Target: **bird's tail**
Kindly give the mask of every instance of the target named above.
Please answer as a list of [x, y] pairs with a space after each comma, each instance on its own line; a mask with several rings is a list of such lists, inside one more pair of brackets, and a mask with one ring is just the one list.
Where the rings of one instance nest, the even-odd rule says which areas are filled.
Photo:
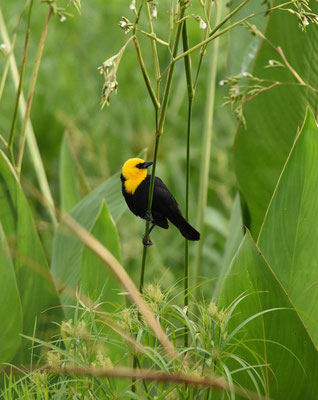
[[200, 240], [200, 233], [189, 224], [184, 217], [180, 214], [174, 215], [170, 217], [171, 216], [168, 217], [171, 222], [176, 226], [184, 237], [189, 240], [196, 241]]

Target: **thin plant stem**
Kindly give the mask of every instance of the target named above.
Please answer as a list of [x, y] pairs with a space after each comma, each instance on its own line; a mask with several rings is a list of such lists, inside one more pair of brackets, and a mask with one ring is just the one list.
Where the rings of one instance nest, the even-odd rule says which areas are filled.
[[225, 17], [222, 21], [218, 22], [214, 29], [210, 32], [209, 37], [212, 37], [226, 22], [230, 19], [241, 9], [251, 0], [245, 0], [240, 4], [231, 12]]
[[282, 49], [278, 46], [276, 50], [280, 55], [284, 62], [287, 67], [291, 72], [300, 84], [306, 86], [306, 84], [296, 71], [293, 69], [287, 60], [285, 55]]
[[[132, 379], [131, 386], [131, 390], [134, 394], [136, 391], [136, 378], [134, 377]], [[138, 356], [134, 355], [133, 358], [133, 369], [135, 370], [137, 368]]]
[[[190, 145], [191, 127], [192, 109], [194, 94], [192, 75], [191, 66], [191, 62], [190, 55], [187, 55], [184, 59], [186, 78], [187, 83], [188, 103], [187, 129], [186, 150], [186, 173], [185, 202], [185, 217], [187, 221], [189, 218], [189, 198], [190, 176]], [[187, 239], [185, 239], [185, 249], [184, 272], [184, 307], [187, 308], [188, 306], [189, 290], [189, 243]], [[184, 52], [189, 48], [188, 41], [187, 28], [186, 21], [184, 21], [182, 31], [183, 47]], [[184, 346], [187, 347], [188, 345], [188, 332], [186, 332], [184, 338]]]
[[160, 73], [160, 67], [157, 49], [157, 47], [154, 29], [153, 28], [152, 19], [151, 15], [149, 2], [147, 0], [146, 5], [147, 15], [149, 27], [150, 29], [151, 35], [153, 35], [152, 41], [152, 45], [154, 60], [156, 77], [157, 89], [157, 96], [159, 95], [159, 91]]
[[[142, 380], [143, 384], [145, 392], [146, 392], [147, 399], [150, 400], [149, 396], [148, 389], [146, 382], [143, 378]], [[141, 368], [141, 366], [138, 357], [137, 359], [137, 365], [140, 370]]]
[[[208, 78], [207, 91], [207, 98], [205, 112], [204, 131], [204, 135], [202, 143], [202, 154], [200, 170], [200, 178], [199, 189], [198, 204], [197, 225], [201, 234], [203, 234], [204, 228], [204, 217], [207, 201], [210, 160], [212, 138], [213, 126], [213, 117], [215, 94], [215, 86], [218, 56], [219, 40], [215, 40], [212, 49]], [[201, 257], [203, 245], [203, 240], [201, 239], [198, 243], [196, 253], [193, 277], [194, 275], [194, 297], [197, 298], [196, 293], [198, 289], [198, 285], [201, 263]], [[216, 13], [216, 25], [221, 19], [223, 7], [222, 3], [218, 3], [218, 7]]]
[[251, 14], [250, 16], [246, 17], [241, 20], [236, 22], [224, 29], [220, 31], [212, 36], [210, 36], [206, 39], [191, 48], [185, 52], [174, 58], [173, 62], [175, 63], [187, 55], [199, 49], [203, 46], [207, 44], [231, 30], [235, 27], [241, 25], [242, 23], [255, 16], [257, 14]]
[[[134, 355], [133, 360], [133, 367], [134, 371], [137, 367], [140, 369], [142, 369], [139, 361], [138, 356]], [[132, 380], [132, 384], [131, 389], [134, 394], [136, 391], [136, 378], [133, 377]], [[147, 397], [148, 400], [150, 400], [149, 396], [148, 389], [147, 385], [144, 379], [142, 380], [144, 388], [144, 389], [146, 393]]]
[[[155, 136], [159, 136], [162, 134], [164, 126], [166, 114], [166, 111], [170, 94], [171, 87], [175, 64], [174, 60], [175, 60], [178, 49], [181, 33], [183, 22], [177, 24], [177, 28], [174, 41], [172, 55], [172, 59], [168, 71], [168, 75], [167, 77], [163, 95], [163, 99], [161, 105], [158, 124], [158, 128]], [[186, 6], [186, 2], [181, 2], [181, 7], [180, 11], [179, 20], [183, 18], [185, 12]]]
[[147, 89], [155, 109], [157, 109], [161, 106], [158, 100], [154, 90], [150, 79], [145, 66], [142, 55], [140, 47], [139, 42], [136, 36], [135, 35], [134, 40], [138, 58], [143, 76], [146, 84]]
[[[197, 69], [196, 76], [194, 82], [194, 90], [196, 89], [200, 72], [203, 59], [204, 56], [206, 52], [206, 49], [207, 45], [203, 45], [200, 51], [200, 57]], [[211, 11], [213, 2], [211, 0], [208, 5], [208, 9], [206, 14], [207, 18], [208, 26], [210, 25]], [[207, 39], [208, 35], [208, 31], [206, 30], [205, 29], [204, 40]]]
[[[144, 280], [145, 270], [146, 260], [147, 250], [147, 246], [145, 246], [143, 247], [142, 264], [140, 278], [139, 290], [141, 294], [143, 292]], [[149, 223], [146, 223], [146, 225], [145, 236], [148, 232], [148, 238], [149, 236]], [[147, 226], [148, 224], [148, 228], [147, 230]]]
[[[145, 66], [142, 55], [139, 43], [136, 35], [136, 31], [137, 25], [140, 15], [141, 9], [143, 2], [142, 1], [139, 11], [135, 25], [134, 30], [135, 35], [134, 38], [137, 54], [144, 79], [151, 99], [155, 110], [155, 120], [156, 130], [157, 132], [158, 116], [158, 111], [160, 107], [160, 104], [158, 100], [159, 93], [160, 73], [159, 61], [158, 56], [156, 43], [156, 39], [151, 39], [153, 52], [156, 75], [156, 94], [155, 92]], [[139, 290], [141, 294], [143, 292], [145, 269], [146, 263], [147, 247], [145, 244], [143, 247], [142, 263], [140, 277]], [[150, 11], [149, 3], [146, 1], [146, 6], [147, 12], [148, 22], [150, 29], [151, 35], [154, 35], [154, 33]], [[137, 356], [134, 354], [133, 361], [133, 368], [139, 367], [140, 369], [140, 364]], [[147, 220], [145, 230], [145, 239], [148, 243], [149, 237], [149, 223]], [[136, 384], [135, 379], [133, 379], [131, 388], [133, 393], [137, 392], [136, 391]], [[158, 148], [158, 144], [156, 144], [155, 149], [155, 156], [154, 158], [156, 161]], [[152, 196], [149, 202], [150, 206], [147, 210], [151, 209], [152, 201]], [[147, 387], [144, 381], [143, 383], [147, 393]], [[148, 399], [148, 392], [147, 397]]]
[[[148, 246], [146, 245], [145, 244], [143, 248], [142, 263], [140, 279], [140, 284], [139, 288], [141, 293], [143, 292], [144, 280], [146, 261], [147, 252]], [[154, 158], [152, 172], [152, 177], [156, 176], [155, 175], [155, 170], [159, 145], [159, 142], [160, 136], [156, 136], [155, 146], [154, 153]], [[154, 178], [153, 180], [153, 184], [150, 183], [150, 188], [148, 202], [148, 208], [147, 212], [149, 216], [151, 213], [151, 209], [153, 197], [154, 182]], [[145, 231], [144, 238], [146, 243], [148, 242], [149, 238], [149, 228], [150, 222], [146, 221]]]
[[41, 37], [40, 42], [39, 48], [33, 72], [28, 96], [27, 101], [25, 115], [23, 121], [19, 145], [16, 162], [16, 166], [18, 175], [19, 176], [21, 172], [22, 163], [23, 159], [25, 143], [26, 139], [26, 129], [27, 125], [30, 115], [33, 97], [37, 80], [40, 65], [43, 53], [46, 38], [47, 34], [49, 21], [53, 11], [53, 10], [50, 6], [45, 22]]
[[[187, 55], [201, 48], [207, 44], [212, 41], [236, 27], [240, 25], [244, 22], [252, 18], [265, 13], [265, 11], [255, 12], [257, 13], [252, 13], [244, 18], [234, 23], [221, 31], [217, 33], [218, 29], [222, 26], [250, 0], [246, 0], [242, 3], [222, 20], [210, 33], [208, 37], [204, 40], [189, 49], [173, 59], [172, 62], [175, 63]], [[283, 9], [282, 7], [294, 3], [291, 1], [271, 8], [266, 11], [272, 11], [278, 9]]]
[[20, 76], [15, 105], [14, 112], [12, 120], [10, 132], [8, 144], [8, 148], [12, 159], [13, 166], [15, 166], [14, 161], [13, 153], [14, 133], [17, 117], [19, 105], [20, 96], [21, 96], [22, 87], [24, 76], [26, 61], [28, 44], [29, 40], [30, 31], [31, 13], [33, 4], [33, 0], [30, 1], [29, 8], [27, 23], [27, 27], [26, 31], [24, 47], [23, 56], [20, 69]]
[[147, 323], [152, 329], [166, 351], [167, 356], [174, 358], [177, 354], [172, 343], [168, 338], [162, 327], [151, 310], [149, 306], [140, 294], [134, 283], [124, 268], [112, 254], [95, 238], [68, 214], [63, 214], [63, 222], [75, 235], [83, 243], [89, 248], [103, 261], [105, 268], [110, 270], [128, 293], [133, 301], [137, 306], [139, 311]]
[[[164, 124], [171, 86], [172, 82], [172, 78], [175, 64], [171, 61], [169, 69], [162, 100], [160, 108], [159, 116], [156, 115], [156, 125], [155, 144], [153, 162], [151, 178], [148, 199], [148, 206], [147, 213], [150, 217], [151, 213], [156, 168], [160, 137], [163, 131]], [[143, 250], [141, 273], [140, 280], [140, 291], [142, 292], [143, 287], [144, 283], [144, 278], [146, 262], [147, 251], [147, 247], [145, 244]], [[176, 56], [178, 49], [181, 33], [182, 23], [178, 24], [174, 40], [172, 59]], [[149, 221], [146, 221], [144, 239], [146, 244], [149, 239]], [[181, 5], [179, 18], [181, 19], [184, 16], [186, 5], [183, 1]]]
[[[30, 158], [33, 165], [42, 195], [45, 200], [44, 205], [51, 219], [52, 222], [56, 227], [57, 223], [57, 218], [53, 200], [48, 183], [40, 152], [37, 144], [34, 131], [30, 120], [29, 120], [26, 127], [26, 140], [30, 154]], [[9, 56], [10, 64], [10, 71], [15, 89], [18, 90], [19, 79], [19, 75], [16, 61], [13, 52], [10, 52]], [[3, 16], [0, 7], [0, 35], [4, 43], [8, 48], [12, 48]], [[23, 120], [26, 110], [26, 103], [22, 90], [19, 105], [19, 113], [22, 120]]]
[[[8, 73], [10, 65], [10, 57], [14, 50], [18, 28], [22, 19], [24, 13], [29, 6], [29, 2], [27, 2], [19, 17], [12, 39], [11, 46], [8, 53], [7, 58], [0, 85], [0, 101], [1, 101]], [[1, 14], [1, 10], [0, 8], [0, 12]]]
[[139, 32], [146, 36], [150, 38], [157, 43], [161, 44], [167, 47], [169, 46], [169, 43], [157, 37], [155, 33], [152, 34], [141, 29], [138, 29], [138, 33]]

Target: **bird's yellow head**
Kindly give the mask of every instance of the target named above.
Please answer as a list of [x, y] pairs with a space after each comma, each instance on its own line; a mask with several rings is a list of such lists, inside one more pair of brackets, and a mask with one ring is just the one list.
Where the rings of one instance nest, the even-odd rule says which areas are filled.
[[124, 181], [125, 188], [128, 193], [133, 194], [142, 181], [146, 178], [147, 174], [147, 169], [153, 162], [146, 162], [140, 158], [132, 158], [127, 160], [124, 164], [122, 168], [122, 174]]

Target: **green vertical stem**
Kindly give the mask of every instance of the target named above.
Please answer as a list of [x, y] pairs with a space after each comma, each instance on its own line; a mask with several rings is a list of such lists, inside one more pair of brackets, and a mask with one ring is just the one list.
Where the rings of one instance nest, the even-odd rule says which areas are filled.
[[[190, 55], [186, 55], [184, 59], [187, 86], [188, 100], [187, 132], [186, 147], [186, 179], [185, 198], [186, 202], [185, 207], [185, 217], [187, 221], [189, 218], [189, 198], [190, 176], [190, 144], [191, 128], [192, 108], [194, 95]], [[184, 307], [187, 308], [188, 306], [189, 292], [189, 243], [187, 239], [185, 241], [185, 249], [184, 272]], [[183, 26], [182, 32], [183, 46], [183, 51], [187, 51], [189, 47], [188, 43], [187, 28], [186, 21], [184, 21]], [[184, 344], [186, 348], [188, 345], [188, 332], [186, 332], [184, 338]]]
[[[156, 42], [155, 37], [152, 40], [152, 45], [154, 60], [156, 77], [157, 87], [157, 96], [159, 95], [159, 91], [160, 73], [160, 68]], [[150, 32], [151, 34], [155, 36], [155, 33], [153, 28], [152, 19], [151, 15], [149, 2], [147, 0], [146, 5], [147, 15]]]
[[[215, 91], [216, 77], [218, 58], [219, 39], [217, 37], [213, 42], [211, 50], [210, 64], [208, 77], [207, 90], [207, 98], [205, 110], [204, 127], [204, 134], [202, 144], [202, 154], [200, 170], [200, 177], [198, 203], [197, 225], [202, 236], [201, 236], [202, 239], [204, 229], [204, 218], [207, 201], [210, 160], [213, 126], [214, 103], [215, 99]], [[201, 239], [197, 245], [193, 277], [194, 275], [194, 284], [193, 288], [195, 299], [198, 286], [200, 273], [202, 250], [204, 241]], [[214, 3], [217, 7], [216, 16], [216, 25], [220, 24], [223, 7], [223, 3]]]
[[[230, 19], [242, 8], [251, 0], [245, 0], [231, 12], [221, 21], [221, 17], [216, 23], [216, 25], [212, 31], [208, 34], [207, 35], [207, 31], [206, 31], [204, 39], [205, 41], [208, 37], [212, 37], [226, 22]], [[200, 57], [196, 76], [195, 81], [194, 88], [196, 88], [199, 74], [202, 62], [203, 56], [205, 55], [206, 49], [208, 43], [205, 43], [201, 48], [200, 53]], [[211, 8], [213, 3], [211, 0], [208, 5], [207, 16], [209, 19], [211, 15]]]
[[19, 102], [21, 94], [25, 68], [26, 63], [27, 51], [29, 39], [30, 31], [31, 13], [33, 4], [33, 0], [30, 1], [29, 8], [27, 24], [24, 47], [23, 56], [20, 69], [20, 76], [19, 83], [17, 91], [14, 112], [12, 120], [10, 132], [8, 144], [9, 150], [12, 160], [14, 166], [13, 148], [14, 138], [14, 133], [17, 117], [19, 105]]
[[16, 164], [18, 175], [20, 175], [21, 171], [22, 164], [25, 144], [26, 136], [26, 130], [27, 124], [29, 120], [31, 110], [32, 102], [36, 84], [37, 79], [40, 65], [43, 53], [45, 42], [47, 34], [49, 21], [53, 11], [54, 10], [50, 7], [49, 11], [46, 18], [44, 27], [42, 33], [38, 52], [32, 76], [29, 93], [28, 95], [26, 107], [25, 114], [23, 121], [20, 139], [18, 151], [17, 156]]
[[[156, 134], [160, 136], [163, 131], [165, 120], [167, 107], [170, 93], [172, 80], [175, 64], [174, 58], [176, 57], [178, 49], [181, 32], [183, 22], [177, 23], [177, 28], [174, 41], [172, 53], [172, 58], [168, 72], [168, 76], [167, 77], [163, 95], [163, 99], [161, 105], [160, 112], [159, 116], [158, 129]], [[180, 1], [181, 6], [179, 20], [182, 20], [185, 12], [187, 1]]]
[[[1, 101], [8, 73], [10, 65], [10, 58], [12, 53], [13, 53], [15, 46], [16, 39], [18, 28], [22, 19], [24, 13], [29, 6], [28, 2], [25, 7], [22, 11], [19, 17], [12, 39], [11, 48], [10, 46], [5, 65], [5, 67], [2, 76], [0, 86], [0, 101]], [[3, 20], [1, 12], [1, 8], [0, 11], [1, 21]], [[0, 30], [2, 31], [3, 29], [0, 24]], [[2, 32], [0, 36], [3, 36]]]
[[[159, 118], [156, 110], [156, 128], [155, 145], [151, 178], [149, 192], [147, 213], [151, 215], [152, 202], [153, 198], [154, 184], [157, 159], [160, 137], [163, 131], [164, 124], [166, 115], [167, 106], [169, 98], [175, 64], [174, 59], [177, 53], [181, 34], [182, 23], [178, 23], [174, 40], [172, 55], [172, 59], [170, 65], [160, 108]], [[147, 250], [147, 246], [144, 245], [143, 251], [141, 272], [140, 281], [140, 291], [142, 292], [143, 287], [144, 283], [144, 279], [146, 260]], [[184, 15], [186, 6], [186, 2], [182, 1], [181, 4], [179, 19], [182, 19]], [[145, 232], [144, 237], [146, 243], [149, 239], [149, 223], [147, 220], [145, 227]]]
[[[143, 250], [142, 263], [140, 279], [140, 284], [139, 289], [142, 294], [144, 283], [145, 268], [146, 262], [147, 250], [148, 246], [144, 245]], [[154, 178], [155, 174], [155, 170], [158, 151], [159, 146], [159, 142], [160, 136], [156, 136], [155, 146], [154, 153], [154, 161], [152, 171], [152, 175]], [[151, 179], [153, 180], [153, 184], [151, 181], [150, 186], [148, 205], [148, 212], [150, 212], [152, 204], [153, 195], [154, 183], [154, 179]], [[144, 237], [146, 242], [148, 242], [149, 236], [149, 231], [150, 225], [149, 221], [146, 221], [145, 232]]]
[[[136, 35], [136, 30], [143, 2], [142, 3], [139, 9], [138, 17], [136, 22], [134, 31], [135, 37], [135, 44], [139, 61], [148, 92], [153, 103], [155, 111], [155, 119], [156, 133], [158, 126], [158, 113], [160, 106], [158, 99], [159, 93], [160, 70], [157, 49], [155, 40], [152, 40], [152, 46], [155, 66], [156, 74], [156, 94], [154, 91], [142, 57], [141, 50]], [[143, 250], [139, 289], [141, 294], [143, 291], [144, 281], [147, 250], [147, 246], [144, 245]], [[154, 162], [152, 172], [154, 177], [159, 143], [159, 137], [156, 137], [154, 156]], [[146, 5], [148, 21], [151, 33], [154, 33], [150, 11], [149, 3], [146, 1]], [[146, 221], [145, 232], [144, 236], [147, 243], [149, 239], [149, 221]], [[148, 211], [151, 210], [153, 193], [153, 187], [149, 194]], [[133, 361], [133, 368], [140, 367], [139, 361], [137, 356], [134, 356]], [[136, 383], [134, 379], [132, 381], [132, 392], [136, 392]], [[143, 380], [145, 389], [147, 393], [147, 398], [149, 398], [145, 382]]]
[[[196, 89], [198, 81], [199, 74], [200, 72], [203, 59], [204, 55], [205, 55], [206, 51], [207, 44], [203, 46], [202, 47], [200, 51], [200, 57], [198, 65], [195, 79], [194, 84], [194, 89]], [[208, 21], [210, 21], [211, 15], [212, 2], [211, 0], [208, 4], [208, 7], [206, 15], [207, 15]], [[204, 35], [204, 39], [205, 41], [208, 36], [208, 29], [206, 29]], [[210, 25], [209, 23], [208, 26]]]
[[151, 81], [147, 72], [146, 67], [144, 63], [140, 47], [139, 42], [136, 36], [134, 38], [135, 47], [136, 47], [137, 54], [141, 69], [148, 92], [151, 99], [156, 110], [159, 109], [160, 105], [158, 101], [157, 97], [152, 85]]
[[[57, 221], [53, 199], [50, 190], [40, 153], [36, 140], [34, 131], [30, 120], [29, 119], [26, 129], [26, 139], [32, 162], [42, 195], [45, 201], [43, 203], [47, 210], [53, 224], [57, 226]], [[10, 62], [10, 70], [14, 86], [16, 90], [18, 89], [19, 79], [19, 74], [15, 58], [13, 52], [10, 52], [9, 56]], [[7, 47], [11, 49], [12, 45], [10, 41], [3, 16], [0, 7], [0, 35], [2, 40]], [[22, 90], [19, 105], [19, 113], [22, 120], [23, 120], [26, 110], [26, 103]]]
[[[258, 13], [253, 13], [246, 17], [234, 23], [221, 31], [215, 33], [236, 13], [243, 7], [246, 5], [249, 0], [246, 0], [242, 3], [222, 20], [209, 34], [207, 38], [201, 42], [195, 45], [186, 52], [184, 52], [174, 59], [175, 62], [179, 61], [182, 58], [196, 50], [200, 49], [207, 44], [213, 41], [218, 37], [233, 29], [235, 27], [240, 25], [244, 22], [256, 16], [264, 13], [263, 11]], [[275, 10], [275, 7], [272, 7], [271, 10]], [[276, 7], [283, 7], [281, 5]], [[223, 6], [222, 2], [220, 6]]]

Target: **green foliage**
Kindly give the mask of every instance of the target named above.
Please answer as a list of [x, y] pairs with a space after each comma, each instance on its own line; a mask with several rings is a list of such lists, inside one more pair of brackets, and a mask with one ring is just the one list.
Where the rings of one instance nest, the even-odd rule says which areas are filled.
[[223, 279], [231, 265], [231, 262], [235, 255], [242, 241], [244, 234], [242, 215], [241, 209], [240, 198], [238, 194], [237, 194], [234, 201], [230, 223], [230, 227], [228, 233], [227, 240], [224, 248], [224, 252], [222, 260], [220, 264], [220, 270], [219, 274], [218, 281], [213, 297], [217, 298]]
[[23, 316], [21, 303], [14, 268], [4, 233], [0, 224], [0, 273], [1, 279], [0, 286], [0, 304], [9, 304], [11, 307], [1, 307], [0, 319], [2, 323], [2, 328], [0, 332], [0, 343], [6, 344], [1, 347], [0, 356], [0, 362], [5, 362], [11, 360], [17, 351], [21, 342], [21, 338], [19, 335], [22, 331], [22, 324]]
[[[81, 5], [80, 1], [45, 0], [39, 6], [27, 1], [24, 11], [16, 1], [0, 8], [1, 111], [0, 116], [0, 314], [3, 325], [0, 334], [0, 363], [31, 366], [16, 376], [14, 367], [5, 370], [0, 393], [4, 399], [64, 398], [201, 399], [235, 398], [315, 399], [318, 387], [317, 272], [318, 159], [317, 96], [317, 52], [312, 50], [317, 40], [317, 1], [231, 2], [232, 11], [216, 2], [159, 1], [106, 2], [95, 0]], [[161, 177], [175, 195], [184, 214], [192, 221], [194, 212], [198, 215], [202, 240], [197, 248], [177, 234], [174, 228], [152, 231], [154, 246], [142, 253], [141, 234], [149, 228], [126, 212], [118, 170], [124, 161], [147, 147], [142, 157], [155, 160], [153, 172]], [[234, 146], [234, 169], [231, 163], [229, 150], [235, 129], [229, 106], [221, 109], [223, 85], [229, 85], [228, 100], [240, 122]], [[120, 263], [137, 283], [141, 265], [145, 304]], [[191, 280], [204, 283], [188, 289], [189, 270], [197, 271]], [[140, 305], [125, 303], [127, 293]], [[230, 77], [225, 77], [224, 66], [227, 57]], [[165, 383], [148, 374], [163, 374]], [[71, 19], [71, 9], [83, 15]], [[215, 390], [215, 375], [222, 391]], [[39, 191], [30, 184], [37, 178]], [[81, 225], [74, 229], [70, 217]], [[98, 65], [105, 82], [98, 79]], [[30, 152], [23, 152], [25, 138]], [[215, 88], [214, 80], [220, 80], [221, 87]], [[205, 55], [211, 51], [209, 67]], [[243, 239], [244, 225], [250, 228]], [[239, 182], [235, 190], [234, 171]], [[230, 45], [224, 40], [229, 32]]]
[[[178, 357], [171, 359], [166, 358], [162, 347], [134, 306], [122, 309], [114, 317], [112, 325], [115, 330], [119, 329], [122, 335], [130, 338], [131, 344], [127, 346], [115, 339], [109, 330], [107, 334], [96, 331], [95, 327], [98, 320], [107, 323], [108, 319], [98, 312], [77, 308], [77, 314], [82, 316], [76, 320], [63, 321], [60, 327], [60, 335], [55, 341], [48, 343], [32, 338], [37, 344], [45, 345], [48, 350], [43, 357], [48, 369], [25, 374], [23, 378], [16, 379], [9, 375], [6, 381], [6, 388], [3, 392], [3, 398], [8, 400], [14, 391], [32, 394], [42, 389], [51, 398], [58, 398], [58, 394], [62, 392], [64, 397], [91, 395], [100, 398], [105, 396], [111, 398], [157, 398], [200, 399], [204, 396], [212, 396], [212, 390], [205, 388], [194, 388], [172, 382], [167, 384], [139, 379], [135, 382], [135, 392], [131, 393], [131, 384], [127, 380], [122, 382], [117, 379], [96, 377], [87, 375], [79, 379], [63, 376], [63, 369], [80, 367], [86, 368], [93, 373], [101, 368], [114, 369], [119, 363], [114, 361], [110, 350], [111, 346], [124, 346], [124, 353], [120, 362], [131, 359], [132, 355], [138, 355], [138, 367], [145, 371], [150, 369], [159, 370], [167, 374], [189, 377], [208, 377], [215, 373], [228, 379], [231, 384], [227, 394], [232, 399], [235, 394], [236, 375], [245, 376], [252, 384], [254, 390], [259, 393], [265, 389], [264, 364], [255, 351], [251, 352], [253, 360], [251, 364], [243, 356], [237, 355], [237, 347], [241, 343], [236, 339], [237, 333], [230, 322], [240, 304], [246, 301], [246, 296], [240, 296], [225, 309], [219, 309], [215, 303], [198, 304], [199, 318], [194, 314], [189, 313], [177, 304], [174, 297], [176, 287], [164, 293], [158, 285], [150, 284], [145, 286], [144, 297], [178, 350]], [[188, 329], [190, 334], [188, 347], [183, 347], [183, 335]], [[241, 328], [250, 323], [250, 318], [242, 324]], [[213, 392], [213, 397], [218, 394]]]
[[[81, 268], [82, 286], [84, 294], [94, 301], [97, 301], [101, 303], [112, 302], [119, 303], [115, 300], [118, 296], [119, 286], [117, 280], [111, 276], [105, 267], [103, 262], [94, 254], [88, 249], [84, 247], [83, 252]], [[91, 232], [94, 237], [98, 239], [102, 243], [106, 243], [108, 249], [121, 263], [121, 258], [118, 233], [113, 221], [109, 213], [105, 202], [103, 202], [99, 213], [97, 217]]]
[[[297, 399], [305, 393], [307, 398], [313, 399], [317, 388], [317, 357], [315, 348], [293, 304], [275, 276], [271, 268], [252, 240], [248, 233], [242, 243], [225, 280], [221, 293], [220, 304], [228, 304], [234, 300], [237, 295], [241, 294], [243, 290], [250, 294], [245, 301], [239, 304], [229, 326], [237, 326], [249, 316], [274, 307], [282, 307], [281, 310], [271, 312], [260, 316], [251, 322], [247, 329], [242, 329], [237, 338], [239, 344], [236, 353], [246, 355], [246, 345], [250, 350], [250, 362], [255, 351], [266, 366], [266, 386], [269, 391], [268, 395], [272, 398], [279, 399], [286, 396], [292, 399]], [[243, 375], [237, 378], [241, 384], [248, 387], [250, 384]], [[290, 377], [291, 369], [296, 374], [291, 381]]]
[[75, 158], [71, 148], [68, 136], [65, 133], [62, 143], [60, 157], [60, 171], [59, 175], [60, 181], [60, 206], [62, 211], [68, 212], [79, 202], [81, 198], [81, 194], [78, 174], [78, 170]]
[[318, 300], [316, 288], [318, 277], [318, 248], [313, 245], [318, 239], [318, 206], [317, 202], [318, 190], [317, 184], [318, 178], [318, 127], [311, 111], [307, 108], [307, 115], [303, 126], [295, 142], [279, 179], [265, 217], [257, 243], [280, 283], [288, 295], [309, 334], [314, 345], [318, 346], [317, 314], [316, 305]]
[[[110, 282], [114, 282], [110, 277], [108, 272], [104, 271], [105, 268], [96, 256], [90, 255], [89, 250], [84, 250], [84, 244], [68, 231], [62, 220], [54, 236], [52, 260], [52, 273], [57, 280], [60, 291], [63, 304], [76, 304], [75, 290], [81, 281], [83, 283], [83, 274], [89, 279], [95, 280], [98, 276], [94, 276], [92, 271], [98, 272], [102, 277], [109, 276]], [[114, 256], [120, 259], [119, 244], [119, 239], [116, 227], [114, 225], [113, 219], [116, 221], [124, 210], [125, 204], [120, 189], [119, 180], [119, 176], [116, 174], [94, 190], [82, 200], [70, 211], [70, 215], [78, 222], [90, 232], [94, 232], [106, 247], [112, 252]], [[116, 289], [109, 291], [109, 287], [103, 281], [98, 284], [104, 287], [104, 293], [112, 293], [117, 299]], [[112, 217], [110, 216], [105, 203], [102, 202], [105, 197]], [[90, 270], [90, 263], [94, 263], [88, 276], [86, 271]], [[69, 316], [73, 311], [66, 310]], [[84, 285], [91, 285], [86, 281]], [[95, 287], [94, 292], [98, 289]]]
[[[59, 318], [59, 309], [47, 309], [59, 305], [59, 298], [49, 271], [47, 261], [38, 236], [32, 214], [27, 201], [14, 170], [5, 155], [1, 152], [0, 157], [0, 169], [1, 173], [0, 186], [0, 220], [5, 237], [13, 254], [13, 261], [15, 277], [12, 276], [10, 259], [6, 258], [7, 274], [11, 281], [11, 290], [14, 290], [15, 283], [11, 280], [16, 280], [22, 308], [23, 322], [23, 334], [32, 335], [35, 329], [40, 336], [50, 336], [55, 331], [50, 321]], [[20, 327], [22, 322], [18, 323], [20, 306], [16, 297], [13, 301], [18, 314], [14, 317], [18, 319], [11, 327], [12, 338], [16, 337], [17, 323]], [[24, 359], [23, 353], [27, 351], [28, 345], [23, 341], [16, 360]], [[10, 314], [5, 317], [8, 319], [13, 310], [5, 306], [5, 312]], [[9, 348], [3, 352], [12, 353]]]
[[[271, 13], [267, 27], [264, 33], [266, 39], [261, 39], [257, 54], [251, 71], [254, 76], [274, 82], [278, 81], [283, 83], [244, 104], [244, 114], [246, 122], [246, 128], [240, 128], [237, 134], [234, 149], [235, 166], [239, 187], [249, 210], [251, 222], [245, 221], [250, 228], [254, 239], [257, 238], [267, 207], [284, 164], [297, 133], [298, 128], [303, 121], [307, 104], [311, 106], [314, 114], [317, 114], [318, 82], [317, 74], [318, 56], [317, 52], [312, 52], [313, 43], [317, 42], [318, 36], [317, 26], [313, 23], [308, 26], [305, 33], [301, 32], [292, 14], [280, 11]], [[288, 62], [304, 83], [300, 82], [286, 65], [282, 68], [264, 68], [273, 59], [283, 60], [273, 46], [280, 46]], [[236, 35], [232, 35], [233, 45], [242, 40], [243, 32], [238, 31]], [[318, 2], [309, 2], [314, 13], [318, 11]], [[242, 64], [235, 72], [236, 75], [246, 71], [241, 69], [246, 66]]]
[[[307, 117], [288, 158], [268, 208], [258, 241], [256, 246], [249, 234], [246, 235], [222, 285], [220, 299], [221, 305], [227, 304], [244, 291], [252, 294], [247, 301], [240, 304], [237, 314], [231, 322], [236, 326], [249, 315], [274, 307], [283, 307], [284, 309], [270, 315], [262, 316], [260, 321], [255, 321], [242, 335], [241, 346], [248, 344], [270, 365], [266, 374], [270, 397], [279, 399], [285, 397], [296, 399], [304, 395], [309, 399], [314, 398], [317, 390], [317, 338], [316, 327], [317, 313], [315, 305], [317, 301], [314, 288], [317, 281], [317, 257], [314, 253], [313, 245], [316, 241], [317, 229], [317, 185], [318, 173], [316, 160], [318, 156], [318, 128], [310, 110], [307, 110]], [[298, 379], [290, 380], [289, 370], [293, 370]], [[245, 386], [249, 383], [242, 379], [241, 383]], [[243, 347], [242, 353], [246, 353]]]

